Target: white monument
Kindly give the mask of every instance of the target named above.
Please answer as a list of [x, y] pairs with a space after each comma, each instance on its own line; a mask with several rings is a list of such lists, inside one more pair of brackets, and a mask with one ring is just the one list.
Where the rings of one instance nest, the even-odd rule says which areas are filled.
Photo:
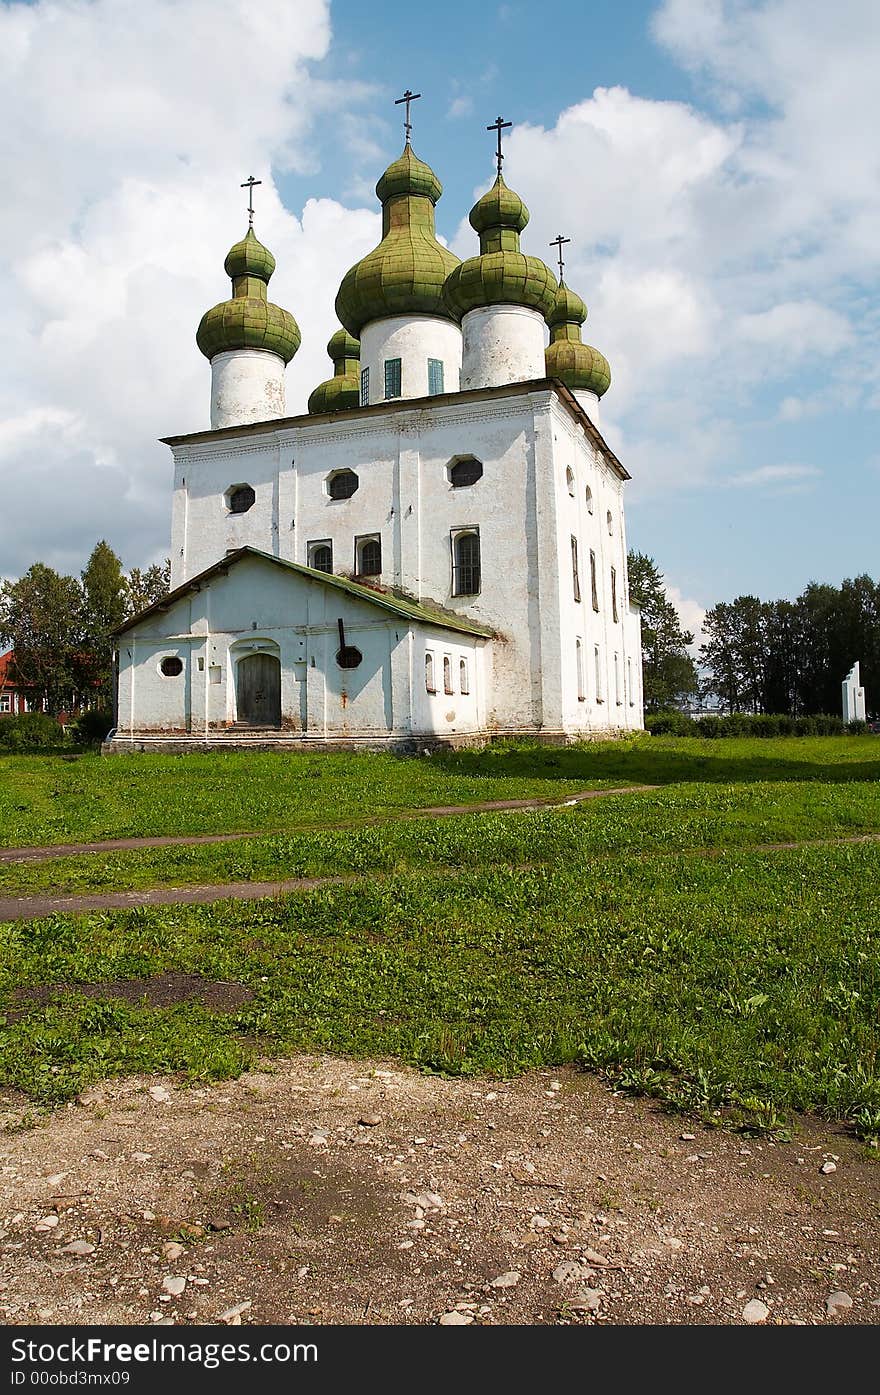
[[842, 713], [844, 722], [848, 723], [852, 721], [864, 721], [866, 717], [865, 696], [865, 689], [860, 683], [859, 663], [857, 660], [842, 683]]

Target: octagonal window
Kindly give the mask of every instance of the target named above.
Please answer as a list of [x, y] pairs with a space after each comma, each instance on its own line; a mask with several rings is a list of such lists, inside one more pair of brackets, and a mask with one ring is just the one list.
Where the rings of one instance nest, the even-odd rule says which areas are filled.
[[453, 488], [470, 486], [476, 483], [483, 475], [483, 464], [473, 456], [463, 456], [455, 459], [448, 468], [449, 481]]
[[359, 479], [356, 473], [349, 469], [335, 471], [327, 478], [327, 489], [330, 498], [336, 500], [344, 500], [352, 497], [359, 487]]
[[250, 510], [253, 506], [256, 498], [254, 489], [247, 483], [232, 485], [226, 492], [225, 498], [228, 511], [235, 514], [241, 514]]

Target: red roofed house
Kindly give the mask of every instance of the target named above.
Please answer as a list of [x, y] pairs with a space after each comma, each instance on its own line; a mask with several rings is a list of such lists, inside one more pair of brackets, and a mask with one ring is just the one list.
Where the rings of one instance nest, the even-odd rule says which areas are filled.
[[0, 656], [0, 717], [21, 714], [33, 709], [32, 686], [21, 681], [16, 673], [14, 652], [10, 650]]

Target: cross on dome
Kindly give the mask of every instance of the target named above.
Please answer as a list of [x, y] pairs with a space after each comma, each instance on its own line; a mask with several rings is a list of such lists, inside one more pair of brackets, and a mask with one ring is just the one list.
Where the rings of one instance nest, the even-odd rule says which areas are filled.
[[496, 155], [498, 176], [501, 175], [502, 162], [504, 157], [502, 151], [502, 131], [512, 127], [512, 122], [506, 120], [506, 123], [500, 115], [496, 119], [496, 121], [487, 127], [487, 131], [497, 130], [497, 146]]
[[408, 146], [411, 142], [411, 136], [412, 126], [410, 120], [410, 107], [412, 102], [420, 98], [421, 94], [412, 92], [408, 88], [400, 99], [395, 99], [394, 105], [399, 105], [405, 102], [405, 121], [404, 125], [405, 133], [405, 142]]
[[563, 246], [571, 242], [571, 239], [563, 236], [562, 234], [558, 234], [556, 238], [548, 245], [557, 247], [557, 258], [559, 266], [559, 279], [561, 284], [563, 278], [564, 263], [563, 256]]
[[252, 199], [253, 195], [253, 188], [262, 183], [262, 181], [256, 179], [251, 175], [248, 179], [239, 186], [242, 188], [248, 188], [249, 192], [249, 203], [248, 207], [249, 217], [249, 227], [253, 228], [253, 218], [254, 212]]

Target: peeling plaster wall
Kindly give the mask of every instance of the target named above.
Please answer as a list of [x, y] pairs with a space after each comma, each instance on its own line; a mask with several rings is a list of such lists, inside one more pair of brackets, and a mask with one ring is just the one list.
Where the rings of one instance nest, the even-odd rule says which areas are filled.
[[543, 317], [538, 311], [516, 305], [499, 304], [475, 309], [465, 315], [462, 322], [461, 390], [495, 386], [541, 378], [545, 370], [546, 325]]
[[361, 369], [368, 368], [370, 377], [370, 405], [385, 400], [385, 361], [397, 358], [401, 360], [401, 398], [426, 397], [429, 393], [428, 358], [440, 359], [444, 366], [444, 392], [458, 392], [462, 355], [462, 334], [460, 328], [449, 320], [432, 316], [408, 315], [382, 319], [366, 325], [361, 334]]
[[279, 356], [266, 350], [244, 349], [216, 354], [211, 360], [212, 385], [211, 392], [211, 428], [217, 429], [253, 421], [261, 421], [283, 417], [285, 413], [285, 364]]

